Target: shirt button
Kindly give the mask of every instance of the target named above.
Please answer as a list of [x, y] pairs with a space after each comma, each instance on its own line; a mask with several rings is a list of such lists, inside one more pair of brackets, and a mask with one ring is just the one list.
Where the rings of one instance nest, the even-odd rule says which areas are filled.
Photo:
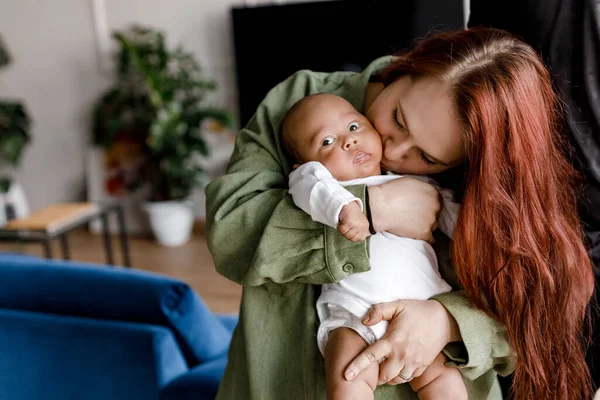
[[353, 267], [353, 265], [349, 263], [348, 263], [344, 265], [342, 269], [343, 269], [344, 272], [348, 273], [352, 271]]

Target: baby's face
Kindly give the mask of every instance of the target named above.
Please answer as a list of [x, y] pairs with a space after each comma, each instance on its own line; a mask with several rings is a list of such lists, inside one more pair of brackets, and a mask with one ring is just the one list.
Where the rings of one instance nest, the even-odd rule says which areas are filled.
[[345, 181], [380, 174], [380, 163], [382, 155], [382, 144], [380, 136], [367, 119], [343, 98], [332, 95], [320, 95], [302, 105], [294, 119], [292, 131], [297, 152], [303, 162], [319, 161], [329, 170], [335, 179]]

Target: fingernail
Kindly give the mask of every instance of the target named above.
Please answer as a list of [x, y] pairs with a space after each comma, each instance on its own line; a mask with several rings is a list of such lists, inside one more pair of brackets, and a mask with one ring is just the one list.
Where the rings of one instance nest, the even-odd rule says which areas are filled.
[[354, 379], [355, 375], [355, 373], [351, 371], [350, 371], [346, 373], [346, 378], [347, 380], [351, 380]]
[[369, 322], [370, 320], [370, 318], [368, 314], [367, 316], [366, 316], [362, 319], [362, 323], [365, 324]]

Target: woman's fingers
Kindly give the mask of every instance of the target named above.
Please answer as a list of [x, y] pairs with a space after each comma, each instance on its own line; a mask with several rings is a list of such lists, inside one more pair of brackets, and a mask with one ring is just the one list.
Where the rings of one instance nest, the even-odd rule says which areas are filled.
[[[403, 380], [400, 376], [396, 376], [394, 379], [388, 382], [388, 385], [394, 385], [403, 384], [412, 381], [412, 379], [409, 381]], [[411, 376], [413, 379], [421, 376], [425, 370], [427, 368], [425, 367], [422, 367], [415, 369]], [[410, 376], [406, 373], [407, 369], [408, 368], [404, 367], [401, 371], [403, 375], [408, 376]]]
[[417, 369], [413, 366], [408, 365], [404, 365], [404, 367], [398, 372], [394, 378], [398, 380], [402, 383], [410, 382], [415, 376], [415, 369]]
[[387, 383], [389, 385], [393, 386], [406, 383], [407, 382], [401, 379], [401, 378], [397, 376], [397, 377]]
[[361, 372], [373, 363], [388, 357], [391, 352], [391, 348], [387, 341], [383, 340], [379, 340], [369, 346], [358, 355], [354, 359], [345, 370], [344, 375], [347, 380], [352, 380]]
[[392, 384], [400, 384], [408, 382], [410, 380], [405, 380], [399, 377], [399, 373], [405, 374], [403, 376], [410, 377], [415, 368], [405, 364], [403, 360], [393, 356], [380, 365], [379, 376], [378, 381], [378, 385], [394, 383]]
[[[417, 372], [419, 369], [410, 368], [407, 366], [405, 366], [399, 370], [401, 372], [392, 377], [393, 378], [386, 383], [389, 385], [394, 385], [403, 384], [411, 381], [415, 378], [418, 377]], [[380, 379], [379, 377], [380, 382], [388, 377], [381, 378], [381, 371], [380, 374]], [[403, 376], [410, 379], [405, 379], [401, 376]], [[384, 383], [379, 383], [382, 384]]]
[[371, 308], [367, 314], [362, 320], [362, 324], [369, 326], [374, 325], [383, 320], [391, 321], [394, 317], [400, 313], [404, 307], [402, 301], [398, 300], [393, 302], [381, 303], [377, 304]]
[[415, 378], [420, 377], [426, 369], [428, 367], [421, 367], [414, 370], [413, 375], [412, 374], [413, 378]]

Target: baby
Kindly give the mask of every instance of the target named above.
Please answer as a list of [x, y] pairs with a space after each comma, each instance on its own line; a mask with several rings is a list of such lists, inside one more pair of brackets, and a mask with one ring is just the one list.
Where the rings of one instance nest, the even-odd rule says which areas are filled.
[[[290, 192], [296, 205], [310, 215], [314, 220], [336, 228], [349, 240], [361, 241], [369, 236], [369, 222], [362, 212], [363, 203], [342, 187], [357, 184], [377, 185], [402, 176], [395, 175], [381, 175], [380, 162], [382, 154], [382, 143], [379, 135], [367, 119], [343, 98], [329, 94], [318, 94], [305, 97], [296, 103], [285, 117], [282, 128], [283, 146], [296, 163], [289, 177]], [[440, 277], [435, 253], [430, 244], [424, 241], [398, 237], [387, 232], [380, 232], [372, 236], [370, 243], [370, 271], [353, 274], [337, 283], [324, 285], [316, 306], [320, 322], [317, 334], [318, 347], [325, 358], [328, 399], [373, 399], [380, 369], [375, 362], [354, 380], [346, 381], [342, 373], [350, 361], [366, 347], [382, 337], [387, 331], [387, 320], [372, 326], [364, 326], [361, 321], [373, 304], [401, 299], [428, 299], [437, 294], [450, 291], [451, 287]], [[410, 384], [420, 399], [468, 399], [462, 376], [457, 369], [445, 366], [446, 357], [441, 352], [422, 375], [411, 380]], [[454, 202], [452, 192], [438, 188], [444, 199], [444, 205], [438, 223], [442, 232], [451, 237], [460, 206]], [[426, 176], [414, 177], [431, 183], [435, 182]]]

